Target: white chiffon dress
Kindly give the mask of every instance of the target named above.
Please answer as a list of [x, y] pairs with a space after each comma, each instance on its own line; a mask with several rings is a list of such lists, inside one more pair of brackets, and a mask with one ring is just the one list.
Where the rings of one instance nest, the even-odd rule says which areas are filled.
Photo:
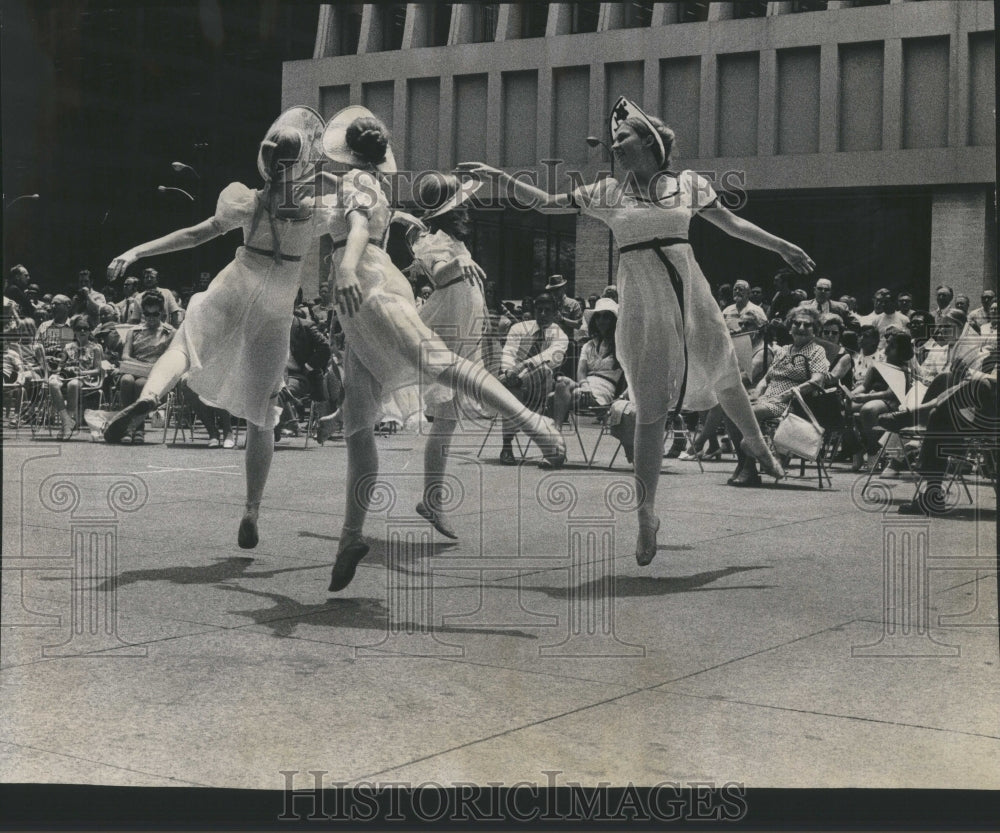
[[[447, 279], [434, 279], [434, 271], [436, 264], [458, 262], [464, 266], [474, 262], [465, 244], [440, 230], [432, 234], [421, 234], [413, 245], [414, 260], [433, 285], [435, 289], [419, 310], [421, 320], [440, 337], [450, 349], [458, 355], [473, 362], [481, 362], [483, 342], [488, 320], [488, 315], [482, 290], [461, 276]], [[450, 387], [432, 383], [425, 391], [424, 399], [428, 416], [457, 420], [460, 411], [471, 416], [481, 413], [481, 407], [464, 394], [457, 397]]]
[[620, 251], [617, 279], [619, 302], [616, 349], [640, 423], [656, 422], [675, 408], [704, 411], [718, 403], [714, 391], [740, 383], [739, 369], [730, 334], [717, 303], [687, 241], [690, 219], [700, 210], [713, 204], [717, 197], [710, 183], [697, 173], [686, 170], [662, 179], [659, 201], [654, 202], [631, 195], [612, 177], [572, 191], [572, 198], [580, 211], [604, 222], [612, 231]]
[[[258, 426], [272, 429], [280, 412], [275, 403], [281, 387], [289, 349], [292, 306], [301, 281], [302, 259], [317, 237], [327, 232], [336, 210], [304, 201], [313, 209], [308, 217], [289, 219], [274, 218], [273, 225], [265, 211], [251, 237], [251, 228], [260, 193], [240, 183], [232, 183], [220, 193], [214, 217], [223, 231], [243, 228], [244, 244], [237, 249], [234, 259], [218, 273], [205, 292], [192, 296], [185, 317], [171, 345], [182, 347], [190, 361], [187, 384], [209, 405], [223, 409]], [[276, 263], [272, 253], [278, 248], [282, 254], [282, 263]]]
[[332, 254], [333, 268], [338, 269], [343, 258], [348, 231], [347, 216], [354, 211], [364, 212], [368, 221], [370, 238], [356, 269], [362, 292], [362, 307], [351, 316], [341, 315], [339, 319], [345, 335], [344, 376], [345, 398], [343, 406], [344, 432], [349, 436], [360, 431], [372, 429], [383, 409], [382, 403], [396, 391], [419, 382], [429, 385], [457, 358], [440, 337], [424, 324], [417, 311], [410, 284], [381, 247], [391, 218], [390, 208], [375, 176], [367, 171], [355, 169], [342, 176], [341, 184], [342, 214], [336, 214], [331, 230], [334, 249]]

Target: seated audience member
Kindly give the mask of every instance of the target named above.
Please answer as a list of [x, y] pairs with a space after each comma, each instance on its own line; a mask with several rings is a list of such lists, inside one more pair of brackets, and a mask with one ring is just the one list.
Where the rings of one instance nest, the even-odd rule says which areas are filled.
[[[853, 318], [857, 321], [856, 311], [857, 313], [857, 301], [856, 297], [849, 295], [844, 295], [839, 298], [839, 301], [845, 305], [851, 313]], [[854, 326], [859, 327], [859, 323]]]
[[[822, 390], [829, 366], [825, 350], [815, 340], [820, 328], [820, 319], [815, 309], [799, 306], [789, 311], [786, 322], [792, 337], [792, 344], [778, 350], [766, 372], [756, 387], [757, 397], [753, 404], [754, 415], [762, 425], [766, 420], [779, 418], [793, 396], [793, 389], [797, 389], [804, 395]], [[742, 487], [760, 485], [760, 480], [755, 459], [746, 455], [740, 447], [742, 434], [734, 423], [727, 418], [726, 423], [730, 437], [737, 452], [738, 467], [729, 481], [730, 485]]]
[[139, 323], [141, 319], [141, 298], [140, 279], [130, 274], [123, 283], [123, 299], [116, 304], [118, 311], [118, 320], [122, 323]]
[[[173, 327], [163, 322], [165, 310], [164, 294], [154, 289], [143, 293], [141, 301], [142, 324], [134, 326], [126, 333], [122, 351], [122, 373], [120, 379], [121, 406], [125, 407], [136, 401], [145, 383], [148, 372], [159, 357], [167, 350], [175, 332]], [[142, 425], [129, 436], [122, 439], [124, 443], [140, 444], [144, 443], [144, 431]], [[143, 374], [140, 364], [146, 366]]]
[[831, 384], [842, 384], [849, 389], [853, 386], [853, 359], [849, 351], [841, 343], [845, 327], [842, 317], [834, 313], [826, 313], [821, 316], [821, 337], [824, 341], [832, 344], [839, 348], [836, 354], [830, 361], [830, 367], [827, 382]]
[[953, 310], [953, 303], [954, 293], [951, 287], [942, 284], [937, 287], [935, 291], [935, 296], [937, 307], [931, 311], [936, 323], [940, 323], [948, 311]]
[[910, 369], [914, 379], [928, 386], [936, 376], [945, 370], [947, 363], [947, 347], [940, 345], [931, 337], [935, 329], [934, 319], [929, 312], [914, 311], [907, 329], [911, 337], [914, 354], [910, 364]]
[[887, 335], [890, 331], [901, 332], [907, 332], [909, 321], [908, 317], [897, 311], [891, 293], [887, 290], [879, 290], [882, 294], [882, 312], [873, 319], [872, 324], [879, 331], [880, 339], [880, 344], [884, 350]]
[[556, 425], [561, 431], [571, 407], [609, 406], [614, 399], [623, 378], [623, 371], [615, 355], [615, 335], [619, 305], [609, 299], [598, 299], [588, 327], [590, 337], [581, 350], [577, 371], [578, 383], [563, 375], [556, 383], [553, 404], [553, 414]]
[[862, 326], [858, 335], [859, 351], [852, 356], [853, 364], [853, 371], [855, 383], [865, 378], [869, 370], [875, 362], [884, 360], [884, 354], [879, 348], [880, 338], [877, 328], [873, 325], [867, 324]]
[[719, 285], [716, 295], [716, 299], [720, 309], [722, 311], [734, 303], [733, 289], [733, 285], [726, 283]]
[[998, 304], [995, 300], [990, 306], [988, 312], [988, 318], [985, 324], [981, 325], [981, 334], [985, 336], [996, 336], [998, 331], [997, 327], [998, 321]]
[[805, 305], [815, 309], [821, 316], [832, 313], [841, 317], [842, 323], [846, 326], [853, 316], [849, 308], [839, 301], [833, 300], [832, 295], [833, 290], [831, 281], [827, 278], [821, 277], [814, 284], [814, 298], [806, 301]]
[[914, 310], [913, 305], [913, 297], [911, 293], [907, 291], [902, 291], [897, 294], [896, 305], [897, 311], [908, 318]]
[[996, 300], [996, 293], [991, 289], [986, 289], [982, 291], [981, 300], [981, 306], [971, 311], [968, 315], [968, 320], [970, 324], [974, 323], [978, 327], [980, 332], [984, 332], [983, 327], [989, 323], [990, 319], [989, 311]]
[[203, 424], [208, 434], [207, 447], [232, 449], [236, 446], [232, 434], [232, 419], [228, 411], [210, 405], [205, 402], [187, 385], [186, 380], [182, 379], [175, 389], [194, 414]]
[[[899, 406], [899, 401], [893, 393], [878, 367], [872, 366], [851, 393], [852, 407], [864, 448], [864, 452], [859, 451], [854, 464], [859, 470], [864, 463], [863, 452], [868, 454], [868, 465], [873, 461], [879, 450], [879, 437], [875, 429], [880, 415], [893, 411]], [[905, 373], [907, 390], [912, 384], [912, 378], [909, 371], [909, 364], [913, 356], [912, 342], [908, 333], [890, 333], [886, 348], [885, 363], [901, 370]]]
[[43, 348], [51, 370], [60, 363], [64, 347], [74, 341], [73, 329], [69, 319], [69, 311], [72, 300], [67, 296], [58, 293], [52, 299], [50, 309], [52, 316], [51, 320], [43, 321], [38, 327], [36, 337]]
[[526, 297], [522, 299], [520, 310], [520, 321], [523, 322], [534, 320], [534, 299], [530, 297]]
[[116, 368], [120, 360], [124, 342], [119, 332], [120, 325], [117, 318], [118, 313], [116, 307], [112, 305], [103, 305], [100, 312], [100, 324], [92, 333], [94, 340], [101, 344], [107, 362]]
[[30, 419], [34, 413], [35, 404], [39, 402], [39, 395], [48, 375], [48, 365], [42, 345], [36, 339], [36, 329], [31, 319], [22, 319], [18, 325], [16, 340], [9, 346], [18, 354], [22, 375], [21, 383], [24, 391], [22, 399], [24, 407], [22, 414], [24, 420]]
[[744, 280], [737, 280], [732, 286], [733, 302], [722, 310], [723, 318], [731, 331], [736, 332], [740, 330], [740, 318], [747, 312], [753, 316], [758, 326], [764, 326], [767, 321], [767, 315], [759, 306], [750, 301], [750, 287], [748, 282]]
[[[522, 402], [532, 410], [540, 412], [554, 384], [554, 372], [562, 365], [568, 345], [568, 340], [557, 320], [557, 313], [554, 299], [549, 293], [541, 293], [534, 301], [534, 320], [523, 321], [511, 327], [502, 353], [499, 380]], [[512, 423], [503, 420], [503, 444], [500, 456], [501, 463], [511, 465], [516, 464], [512, 444], [516, 431]]]
[[176, 297], [170, 290], [160, 289], [158, 285], [158, 272], [155, 268], [147, 267], [142, 271], [142, 291], [139, 297], [140, 304], [131, 306], [128, 319], [123, 319], [123, 323], [137, 324], [141, 323], [142, 317], [141, 301], [143, 293], [155, 290], [160, 292], [163, 302], [164, 311], [162, 317], [163, 322], [176, 329], [182, 320], [182, 312]]
[[962, 379], [955, 381], [937, 395], [927, 399], [914, 411], [882, 415], [879, 425], [888, 431], [898, 431], [919, 422], [925, 426], [926, 433], [922, 441], [916, 468], [923, 478], [924, 489], [912, 502], [904, 504], [898, 510], [900, 514], [942, 514], [948, 510], [943, 484], [949, 454], [954, 453], [957, 437], [981, 435], [991, 439], [993, 446], [988, 452], [988, 463], [995, 473], [997, 464], [996, 437], [999, 428], [997, 410], [997, 345], [995, 341], [978, 358], [977, 365], [969, 368]]
[[877, 290], [872, 297], [872, 312], [865, 315], [857, 316], [857, 319], [860, 326], [867, 326], [874, 325], [876, 320], [883, 312], [885, 299], [890, 294], [888, 289], [883, 288]]
[[752, 286], [750, 290], [750, 302], [758, 306], [769, 316], [769, 304], [764, 297], [763, 287], [759, 286]]
[[602, 293], [602, 297], [609, 298], [617, 303], [619, 302], [618, 293], [618, 289], [616, 285], [610, 284]]
[[[310, 399], [318, 403], [326, 400], [326, 392], [323, 377], [331, 357], [331, 350], [328, 342], [316, 326], [310, 321], [294, 315], [291, 322], [289, 355], [286, 364], [286, 384], [288, 392], [296, 402], [303, 402]], [[275, 430], [275, 437], [280, 439], [280, 433], [284, 425], [293, 421], [297, 423], [304, 415], [295, 412], [294, 403], [288, 403]]]
[[81, 391], [85, 388], [92, 388], [98, 384], [102, 376], [103, 353], [99, 345], [91, 341], [91, 332], [86, 315], [80, 314], [70, 320], [75, 340], [64, 347], [57, 369], [48, 375], [48, 389], [56, 413], [61, 414], [62, 429], [59, 434], [58, 439], [69, 439], [76, 427]]
[[81, 314], [86, 315], [92, 331], [100, 323], [100, 308], [107, 303], [104, 295], [93, 288], [91, 274], [88, 269], [83, 269], [78, 272], [77, 285], [77, 290], [72, 301], [70, 312], [71, 317]]

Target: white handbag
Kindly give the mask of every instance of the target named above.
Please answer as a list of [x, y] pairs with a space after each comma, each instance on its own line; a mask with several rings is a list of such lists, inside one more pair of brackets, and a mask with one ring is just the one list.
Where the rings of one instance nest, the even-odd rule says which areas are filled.
[[813, 462], [818, 459], [823, 445], [823, 430], [804, 401], [798, 389], [793, 389], [793, 395], [808, 418], [804, 418], [791, 412], [791, 399], [773, 436], [773, 445], [778, 452], [792, 455]]

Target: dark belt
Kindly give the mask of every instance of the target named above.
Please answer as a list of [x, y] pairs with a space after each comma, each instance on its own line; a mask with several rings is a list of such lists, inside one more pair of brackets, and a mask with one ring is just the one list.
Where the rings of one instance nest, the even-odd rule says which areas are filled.
[[684, 238], [669, 237], [667, 238], [656, 238], [646, 241], [626, 245], [619, 248], [620, 255], [632, 251], [648, 249], [654, 251], [666, 270], [678, 301], [681, 320], [681, 329], [683, 336], [684, 369], [677, 401], [673, 411], [680, 412], [685, 397], [688, 374], [688, 350], [685, 329], [685, 307], [683, 279], [677, 269], [662, 250], [667, 247], [675, 245], [688, 244], [688, 240]]
[[624, 245], [619, 247], [620, 255], [632, 251], [648, 249], [659, 249], [663, 247], [690, 243], [687, 238], [669, 237], [664, 238], [655, 238], [650, 240]]
[[[244, 245], [245, 249], [258, 255], [265, 256], [270, 258], [274, 256], [275, 252], [272, 250], [266, 250], [255, 247], [254, 246]], [[281, 253], [282, 260], [293, 262], [297, 262], [302, 260], [301, 256], [288, 255]]]
[[[347, 238], [346, 238], [333, 242], [331, 252], [335, 251], [346, 246]], [[381, 248], [381, 240], [374, 238], [368, 238], [368, 244], [376, 246], [377, 248]]]

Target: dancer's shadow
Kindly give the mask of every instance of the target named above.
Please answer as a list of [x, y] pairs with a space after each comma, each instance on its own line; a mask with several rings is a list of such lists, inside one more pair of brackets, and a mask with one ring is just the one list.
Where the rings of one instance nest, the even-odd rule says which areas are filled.
[[[291, 637], [298, 626], [308, 620], [308, 624], [323, 627], [386, 631], [388, 627], [388, 610], [381, 600], [366, 598], [334, 598], [318, 604], [304, 604], [292, 598], [275, 593], [253, 590], [230, 584], [219, 584], [221, 589], [271, 600], [273, 606], [255, 609], [233, 610], [226, 612], [249, 618], [256, 624], [268, 627], [276, 637]], [[538, 639], [535, 635], [523, 631], [511, 629], [466, 628], [440, 624], [435, 622], [430, 629], [433, 634], [462, 634], [510, 636], [527, 639]], [[408, 622], [394, 624], [394, 629], [401, 632], [413, 633], [421, 630], [423, 626]]]
[[[770, 589], [774, 585], [741, 585], [718, 587], [707, 586], [723, 578], [743, 572], [772, 568], [765, 566], [734, 566], [698, 573], [688, 576], [671, 576], [653, 577], [616, 575], [611, 593], [613, 597], [644, 597], [689, 592], [752, 590]], [[574, 587], [560, 586], [542, 586], [524, 585], [525, 592], [539, 592], [555, 599], [566, 599], [572, 592], [573, 598], [591, 599], [603, 596], [606, 583], [598, 579]]]
[[97, 589], [101, 591], [109, 591], [140, 582], [154, 582], [161, 581], [176, 585], [215, 584], [231, 579], [242, 578], [271, 578], [282, 573], [316, 569], [315, 565], [264, 570], [248, 572], [249, 567], [254, 563], [254, 559], [247, 557], [230, 557], [216, 559], [214, 563], [191, 566], [180, 566], [127, 571], [123, 572], [116, 577], [106, 579]]

